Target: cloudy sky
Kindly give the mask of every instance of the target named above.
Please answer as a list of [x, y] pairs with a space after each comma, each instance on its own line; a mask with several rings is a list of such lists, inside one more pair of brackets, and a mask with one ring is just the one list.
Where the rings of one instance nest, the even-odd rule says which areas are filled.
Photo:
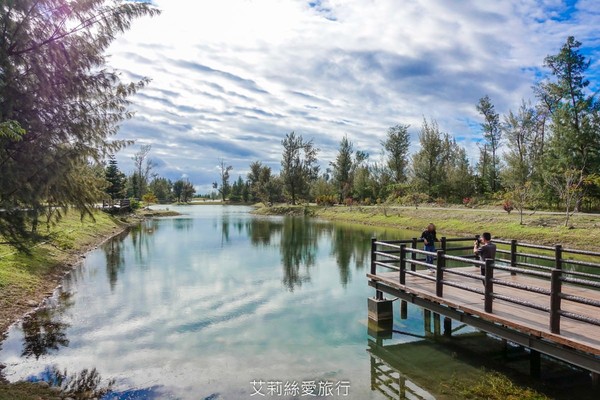
[[131, 156], [141, 144], [152, 144], [151, 156], [158, 164], [157, 172], [174, 180], [187, 175], [203, 194], [209, 191], [210, 183], [218, 178], [217, 165], [221, 158], [234, 167], [233, 177], [245, 176], [249, 162], [259, 160], [278, 171], [283, 136], [291, 130], [315, 141], [323, 167], [334, 158], [339, 141], [346, 133], [358, 149], [370, 152], [372, 160], [380, 157], [380, 142], [389, 126], [410, 123], [414, 151], [422, 117], [437, 119], [441, 129], [452, 134], [475, 158], [477, 141], [481, 135], [475, 103], [487, 93], [501, 113], [518, 106], [522, 98], [532, 99], [531, 84], [546, 72], [542, 67], [544, 56], [556, 53], [569, 34], [584, 43], [584, 53], [592, 59], [591, 76], [600, 75], [600, 5], [597, 0], [485, 0], [154, 0], [163, 13], [159, 17], [137, 20], [131, 29], [110, 48], [110, 65], [122, 71], [124, 80], [149, 77], [153, 82], [134, 98], [135, 117], [123, 125], [118, 138], [135, 139], [137, 144], [117, 155], [123, 171], [131, 171]]

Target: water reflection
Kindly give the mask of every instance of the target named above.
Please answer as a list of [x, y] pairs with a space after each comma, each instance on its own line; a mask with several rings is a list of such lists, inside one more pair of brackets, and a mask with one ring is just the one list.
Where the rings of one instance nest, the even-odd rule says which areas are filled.
[[154, 219], [149, 220], [145, 220], [141, 223], [130, 230], [130, 235], [132, 244], [135, 251], [136, 260], [139, 265], [143, 266], [147, 265], [146, 255], [150, 253], [150, 249], [154, 247], [153, 236], [159, 228], [160, 225], [158, 220]]
[[124, 241], [126, 235], [122, 235], [107, 242], [103, 248], [105, 252], [106, 260], [106, 268], [110, 286], [111, 288], [111, 292], [114, 292], [115, 286], [117, 282], [119, 273], [123, 271], [124, 267], [123, 240]]
[[350, 263], [354, 258], [355, 266], [355, 270], [362, 270], [366, 264], [366, 260], [370, 257], [370, 244], [369, 237], [364, 230], [354, 229], [341, 225], [332, 226], [333, 231], [332, 244], [332, 255], [334, 255], [339, 269], [340, 278], [340, 282], [343, 286], [347, 285], [351, 277]]
[[70, 344], [65, 331], [71, 326], [63, 320], [64, 314], [73, 304], [71, 293], [62, 292], [59, 296], [58, 300], [54, 306], [41, 308], [25, 317], [22, 323], [23, 336], [23, 344], [22, 357], [29, 357], [33, 356], [36, 360], [52, 351], [58, 351], [60, 347], [66, 347]]
[[66, 369], [62, 370], [54, 365], [46, 367], [42, 373], [34, 377], [30, 377], [29, 381], [35, 382], [42, 381], [48, 382], [51, 386], [56, 387], [61, 389], [61, 394], [66, 397], [81, 399], [94, 399], [101, 398], [111, 392], [111, 389], [114, 384], [114, 380], [109, 380], [105, 382], [96, 368], [90, 369], [84, 369], [77, 373], [69, 374]]
[[[357, 270], [363, 270], [369, 257], [371, 233], [363, 229], [342, 225], [335, 225], [316, 221], [302, 217], [287, 217], [279, 220], [269, 219], [254, 219], [246, 223], [247, 232], [253, 246], [264, 246], [279, 245], [284, 276], [282, 282], [287, 289], [292, 291], [311, 279], [311, 267], [316, 263], [316, 255], [323, 243], [330, 245], [330, 254], [335, 258], [339, 273], [339, 282], [345, 287], [351, 279], [352, 275], [351, 265]], [[278, 236], [279, 242], [275, 241]]]
[[281, 235], [280, 249], [283, 269], [283, 277], [282, 281], [285, 287], [292, 291], [297, 287], [301, 286], [303, 282], [310, 282], [310, 269], [315, 263], [316, 253], [318, 249], [318, 230], [315, 224], [308, 223], [306, 219], [302, 218], [285, 219]]

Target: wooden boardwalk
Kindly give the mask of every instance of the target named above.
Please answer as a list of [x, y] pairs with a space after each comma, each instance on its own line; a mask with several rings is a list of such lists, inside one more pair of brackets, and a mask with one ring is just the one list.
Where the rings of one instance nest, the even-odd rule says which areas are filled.
[[[442, 239], [442, 248], [435, 253], [429, 253], [417, 248], [417, 238], [407, 241], [372, 241], [370, 273], [367, 274], [369, 285], [376, 289], [376, 297], [369, 300], [369, 317], [381, 322], [392, 317], [391, 304], [382, 297], [386, 293], [452, 319], [460, 321], [531, 349], [533, 359], [539, 359], [539, 352], [600, 374], [600, 261], [600, 253], [564, 249], [559, 245], [552, 247], [504, 241], [511, 251], [499, 249], [499, 253], [510, 257], [503, 259], [479, 261], [465, 255], [470, 246], [449, 247], [448, 243], [471, 241], [471, 250], [473, 238]], [[435, 256], [435, 262], [430, 264], [425, 262], [424, 256]], [[452, 251], [461, 251], [462, 256], [450, 255]], [[485, 269], [485, 277], [480, 274], [481, 269]], [[518, 248], [527, 249], [519, 253]], [[582, 261], [581, 256], [589, 257]]]
[[[548, 339], [561, 344], [596, 355], [600, 357], [600, 327], [580, 321], [564, 319], [561, 325], [561, 333], [557, 335], [550, 332], [549, 327], [549, 316], [547, 312], [501, 300], [494, 299], [493, 313], [486, 313], [484, 309], [484, 297], [480, 294], [449, 286], [444, 288], [443, 298], [436, 296], [436, 282], [422, 277], [407, 274], [405, 285], [400, 285], [398, 272], [383, 272], [376, 275], [368, 274], [369, 279], [381, 282], [393, 287], [436, 303], [450, 307], [520, 331], [524, 333]], [[497, 285], [495, 289], [495, 293], [513, 297], [518, 297], [535, 304], [548, 305], [548, 296], [538, 293], [520, 290], [509, 287]], [[520, 275], [512, 275], [508, 272], [496, 272], [493, 277], [530, 286], [544, 287], [550, 290], [550, 282], [538, 278]], [[600, 301], [600, 291], [564, 285], [563, 292], [570, 294], [594, 299]], [[582, 304], [564, 302], [563, 310], [588, 315], [593, 315], [599, 313], [595, 307]], [[455, 276], [450, 279], [471, 286], [475, 289], [483, 289], [483, 283]], [[479, 267], [458, 267], [459, 271], [479, 274]], [[423, 275], [428, 275], [424, 270]]]

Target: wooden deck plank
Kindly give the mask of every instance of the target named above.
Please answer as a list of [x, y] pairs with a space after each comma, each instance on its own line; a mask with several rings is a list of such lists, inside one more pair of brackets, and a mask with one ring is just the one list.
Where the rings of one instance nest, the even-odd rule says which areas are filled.
[[[535, 336], [546, 338], [555, 342], [600, 356], [600, 327], [589, 323], [561, 317], [561, 334], [551, 334], [549, 327], [549, 313], [494, 298], [492, 314], [484, 312], [484, 298], [482, 294], [470, 292], [462, 289], [444, 285], [442, 298], [435, 295], [435, 282], [419, 276], [406, 275], [406, 285], [399, 285], [399, 272], [383, 272], [374, 276], [369, 274], [368, 276], [391, 286], [408, 292], [431, 301], [449, 306], [463, 311]], [[493, 292], [546, 307], [550, 307], [550, 296], [543, 294], [496, 284]], [[551, 281], [541, 278], [523, 275], [512, 275], [508, 272], [496, 270], [494, 278], [549, 290]], [[600, 318], [599, 308], [564, 300], [560, 309], [594, 318]], [[563, 292], [570, 294], [600, 301], [600, 291], [563, 283]], [[473, 288], [483, 290], [482, 281], [446, 272], [444, 279], [467, 285]], [[479, 268], [471, 267], [460, 267], [455, 270], [479, 275]], [[433, 278], [426, 271], [417, 271]]]

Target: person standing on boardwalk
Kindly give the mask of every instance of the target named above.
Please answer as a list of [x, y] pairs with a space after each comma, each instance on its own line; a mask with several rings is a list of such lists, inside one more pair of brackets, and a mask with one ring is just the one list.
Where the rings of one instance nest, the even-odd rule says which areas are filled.
[[[424, 250], [430, 252], [436, 252], [435, 246], [435, 242], [437, 241], [436, 233], [436, 229], [434, 223], [430, 223], [425, 231], [424, 230], [420, 238], [423, 239], [424, 245]], [[429, 265], [433, 263], [434, 257], [430, 255], [426, 255], [426, 261]]]
[[[476, 256], [478, 256], [481, 261], [485, 261], [486, 259], [490, 259], [495, 260], [496, 252], [496, 245], [491, 242], [491, 234], [488, 232], [484, 232], [480, 239], [476, 240], [473, 251]], [[480, 268], [482, 277], [485, 276], [485, 267], [481, 266]]]

